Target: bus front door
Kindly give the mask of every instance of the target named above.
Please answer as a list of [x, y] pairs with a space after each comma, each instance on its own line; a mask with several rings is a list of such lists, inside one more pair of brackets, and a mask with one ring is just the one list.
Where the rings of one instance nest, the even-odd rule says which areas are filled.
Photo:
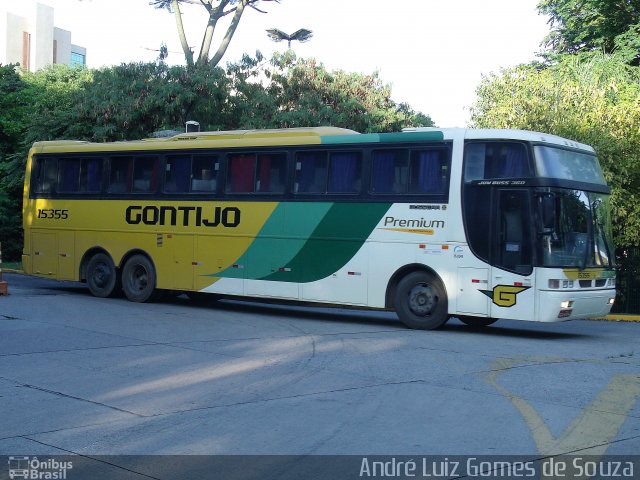
[[533, 241], [532, 214], [529, 189], [520, 190], [506, 189], [498, 191], [494, 198], [495, 205], [494, 228], [495, 236], [491, 280], [487, 294], [491, 300], [491, 317], [524, 320], [535, 320], [535, 314], [534, 287], [535, 283], [533, 265]]

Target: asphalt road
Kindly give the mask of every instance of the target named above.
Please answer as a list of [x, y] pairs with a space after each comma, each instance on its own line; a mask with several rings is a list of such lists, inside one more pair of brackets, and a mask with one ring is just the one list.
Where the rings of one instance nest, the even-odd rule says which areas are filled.
[[312, 308], [227, 301], [197, 305], [184, 296], [153, 304], [135, 304], [122, 299], [93, 298], [82, 284], [49, 281], [5, 273], [11, 295], [0, 299], [0, 455], [244, 454], [261, 455], [521, 455], [544, 456], [564, 454], [629, 455], [640, 451], [640, 323], [581, 321], [553, 324], [501, 321], [483, 330], [474, 330], [453, 319], [440, 331], [408, 331], [391, 313]]

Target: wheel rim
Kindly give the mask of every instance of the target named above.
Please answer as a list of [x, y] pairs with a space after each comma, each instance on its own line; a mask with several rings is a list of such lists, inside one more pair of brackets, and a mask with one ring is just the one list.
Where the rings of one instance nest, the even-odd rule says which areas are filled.
[[148, 278], [147, 271], [144, 267], [140, 265], [136, 265], [131, 273], [130, 280], [130, 285], [134, 291], [142, 291], [146, 289], [148, 285]]
[[92, 272], [91, 280], [94, 285], [99, 288], [103, 288], [107, 287], [111, 278], [111, 272], [109, 266], [105, 263], [100, 262], [96, 265]]
[[415, 314], [421, 316], [426, 316], [430, 314], [435, 310], [438, 300], [438, 298], [432, 288], [426, 284], [419, 284], [412, 288], [409, 293], [409, 309]]

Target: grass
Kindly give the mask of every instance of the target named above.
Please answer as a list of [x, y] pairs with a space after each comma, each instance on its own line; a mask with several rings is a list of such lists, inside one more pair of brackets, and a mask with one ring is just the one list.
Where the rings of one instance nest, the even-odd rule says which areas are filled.
[[5, 271], [15, 270], [22, 271], [22, 264], [19, 260], [18, 262], [3, 262], [2, 265], [2, 270]]

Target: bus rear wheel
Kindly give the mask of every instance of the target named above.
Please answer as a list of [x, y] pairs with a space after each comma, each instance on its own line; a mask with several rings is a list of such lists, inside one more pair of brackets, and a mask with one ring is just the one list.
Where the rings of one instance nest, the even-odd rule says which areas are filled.
[[448, 312], [448, 302], [446, 292], [440, 280], [428, 272], [418, 271], [406, 275], [398, 284], [395, 292], [394, 303], [397, 314], [401, 321], [409, 328], [430, 330], [439, 328], [446, 323], [449, 317]]
[[86, 274], [86, 281], [91, 294], [97, 297], [104, 298], [114, 295], [117, 289], [118, 281], [118, 275], [113, 261], [110, 256], [104, 253], [97, 253], [91, 257], [87, 265]]
[[155, 298], [156, 276], [155, 268], [149, 258], [143, 255], [137, 254], [127, 260], [122, 271], [122, 288], [126, 296], [130, 301], [137, 302], [145, 302]]
[[496, 322], [498, 320], [495, 318], [476, 317], [466, 316], [457, 317], [459, 320], [468, 326], [475, 328], [480, 328], [488, 326]]

